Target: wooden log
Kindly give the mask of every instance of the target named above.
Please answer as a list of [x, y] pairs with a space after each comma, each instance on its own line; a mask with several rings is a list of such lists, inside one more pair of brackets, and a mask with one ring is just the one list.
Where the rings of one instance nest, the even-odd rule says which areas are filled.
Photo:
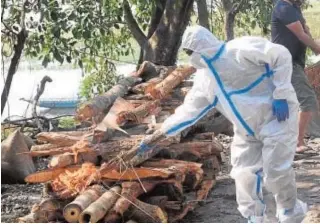
[[124, 96], [124, 99], [129, 101], [132, 100], [148, 100], [146, 101], [151, 100], [153, 99], [149, 96], [142, 94], [133, 94], [135, 95], [130, 95]]
[[137, 223], [137, 222], [131, 219], [126, 222], [127, 223]]
[[137, 85], [133, 87], [130, 91], [136, 94], [144, 94], [145, 90], [146, 89], [148, 85], [152, 84], [156, 84], [160, 83], [163, 79], [158, 77], [156, 77], [151, 79], [147, 82], [144, 82]]
[[45, 198], [47, 199], [43, 199], [40, 203], [36, 203], [31, 209], [31, 213], [23, 217], [18, 218], [16, 222], [23, 223], [42, 223], [54, 221], [60, 218], [62, 215], [61, 211], [62, 211], [63, 207], [65, 204], [64, 203], [52, 198]]
[[149, 94], [155, 99], [162, 99], [168, 96], [176, 86], [177, 86], [185, 79], [191, 75], [197, 70], [191, 66], [187, 66], [183, 67], [181, 66], [176, 69], [165, 78], [161, 83], [157, 84], [152, 84], [147, 87], [145, 91], [145, 94]]
[[80, 215], [84, 209], [85, 209], [92, 203], [98, 199], [105, 191], [105, 190], [102, 186], [98, 185], [93, 185], [93, 186], [86, 190], [75, 199], [74, 201], [70, 203], [64, 208], [63, 213], [64, 218], [69, 222], [72, 223], [78, 222]]
[[179, 211], [183, 208], [183, 203], [180, 201], [167, 201], [165, 205], [165, 209], [167, 209]]
[[220, 155], [223, 149], [223, 147], [218, 141], [214, 140], [210, 141], [196, 141], [188, 142], [172, 145], [171, 146], [166, 148], [161, 151], [160, 156], [166, 158], [170, 158], [182, 160], [193, 161], [198, 161], [211, 155]]
[[79, 153], [75, 155], [74, 153], [66, 153], [53, 156], [49, 163], [48, 167], [51, 168], [61, 168], [66, 167], [72, 165], [81, 164], [85, 162], [89, 162], [95, 164], [96, 164], [98, 160], [97, 155], [95, 152], [82, 152], [84, 153]]
[[70, 172], [74, 172], [80, 169], [82, 167], [78, 166], [71, 166], [67, 167], [61, 168], [56, 168], [47, 170], [43, 170], [29, 175], [25, 178], [25, 182], [30, 183], [45, 183], [49, 181], [51, 181], [58, 177], [61, 174], [67, 171]]
[[136, 76], [142, 77], [143, 79], [147, 81], [153, 78], [154, 78], [158, 77], [163, 79], [169, 75], [172, 71], [176, 69], [176, 66], [168, 66], [156, 65], [149, 61], [144, 61], [141, 65], [136, 73]]
[[150, 115], [159, 113], [161, 109], [160, 106], [160, 101], [156, 100], [154, 101], [150, 101], [143, 104], [131, 110], [127, 111], [120, 112], [117, 116], [117, 120], [116, 121], [119, 125], [124, 123], [128, 121], [131, 121], [135, 123], [140, 123], [144, 120], [143, 119]]
[[141, 223], [167, 223], [168, 219], [167, 214], [160, 207], [143, 202], [137, 199], [136, 201], [135, 199], [135, 205], [131, 205], [130, 210], [129, 208], [130, 217], [136, 220]]
[[166, 179], [173, 175], [175, 173], [167, 169], [144, 168], [143, 167], [139, 168], [137, 168], [133, 167], [135, 168], [128, 168], [123, 171], [117, 172], [119, 171], [113, 170], [105, 170], [102, 172], [100, 172], [101, 178], [106, 179], [110, 181], [120, 181], [118, 180], [127, 181], [137, 181], [139, 180], [155, 178], [160, 179]]
[[[121, 215], [123, 215], [125, 211], [129, 208], [132, 203], [135, 203], [136, 198], [145, 192], [140, 183], [136, 182], [123, 182], [122, 185], [122, 189], [121, 196], [116, 203], [114, 207], [115, 211]], [[144, 185], [145, 190], [149, 190], [155, 186], [154, 182], [153, 184], [149, 182], [145, 187]]]
[[162, 209], [164, 209], [168, 201], [168, 196], [163, 196], [164, 195], [160, 196], [155, 196], [147, 197], [144, 201], [149, 204], [158, 206], [159, 207]]
[[106, 223], [115, 223], [121, 220], [121, 216], [120, 214], [116, 212], [114, 208], [112, 208], [106, 215], [103, 219], [103, 222]]
[[101, 122], [105, 115], [111, 107], [114, 102], [118, 97], [122, 97], [127, 94], [129, 88], [133, 86], [137, 82], [138, 78], [133, 76], [129, 76], [121, 80], [107, 92], [103, 94], [93, 98], [92, 100], [86, 103], [79, 107], [76, 113], [76, 119], [79, 121], [84, 121], [93, 119], [96, 123], [97, 123]]
[[143, 163], [142, 166], [148, 167], [163, 168], [167, 168], [170, 170], [174, 170], [177, 177], [181, 179], [181, 180], [184, 184], [185, 185], [192, 189], [195, 189], [199, 184], [202, 180], [203, 176], [202, 164], [199, 163], [189, 162], [181, 160], [171, 160], [162, 159], [160, 160], [150, 160]]
[[96, 223], [104, 217], [107, 213], [113, 206], [119, 197], [119, 196], [121, 192], [121, 187], [119, 186], [115, 186], [103, 194], [95, 201], [86, 208], [81, 214], [79, 220], [80, 223]]
[[211, 189], [215, 186], [216, 182], [216, 180], [214, 179], [210, 180], [203, 180], [198, 191], [196, 193], [196, 200], [200, 202], [203, 200], [206, 200]]
[[48, 144], [34, 145], [32, 146], [30, 151], [32, 152], [41, 151], [47, 151], [53, 149], [59, 148], [60, 146], [55, 144], [47, 143]]
[[36, 137], [38, 142], [45, 143], [49, 143], [60, 146], [70, 146], [83, 139], [83, 137], [81, 136], [74, 136], [62, 134], [55, 132], [42, 132], [36, 135]]

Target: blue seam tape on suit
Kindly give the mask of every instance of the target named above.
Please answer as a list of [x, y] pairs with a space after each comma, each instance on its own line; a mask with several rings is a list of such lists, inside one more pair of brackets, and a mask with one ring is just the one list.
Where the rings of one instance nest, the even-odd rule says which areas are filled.
[[187, 126], [193, 125], [195, 123], [207, 113], [208, 111], [216, 106], [218, 102], [218, 98], [216, 96], [212, 104], [208, 105], [203, 111], [201, 111], [199, 115], [193, 119], [183, 122], [179, 124], [168, 130], [166, 134], [171, 134]]
[[[262, 180], [260, 173], [262, 172], [262, 169], [259, 170], [255, 173], [257, 177], [256, 193], [257, 196], [260, 202], [264, 205], [265, 205], [265, 204], [264, 200], [260, 197], [261, 188], [261, 184]], [[261, 215], [262, 217], [264, 214], [264, 210]]]
[[[220, 79], [219, 75], [213, 66], [211, 62], [212, 62], [212, 60], [210, 61], [204, 56], [201, 57], [204, 59], [212, 73], [215, 79], [223, 94], [232, 110], [235, 115], [240, 122], [247, 131], [249, 135], [254, 136], [254, 132], [252, 130], [244, 120], [238, 111], [225, 89], [221, 79]], [[217, 54], [219, 56], [212, 57], [216, 60], [219, 58], [223, 51], [221, 51], [219, 50]], [[221, 49], [225, 49], [224, 48], [225, 43], [221, 48]]]

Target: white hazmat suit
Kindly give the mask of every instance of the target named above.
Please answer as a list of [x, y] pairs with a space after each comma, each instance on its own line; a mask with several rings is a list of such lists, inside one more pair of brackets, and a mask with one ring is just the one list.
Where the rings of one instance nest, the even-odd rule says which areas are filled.
[[[182, 48], [192, 50], [191, 64], [198, 69], [192, 88], [185, 98], [183, 105], [177, 108], [174, 114], [165, 121], [160, 130], [168, 136], [175, 135], [184, 129], [194, 124], [210, 110], [215, 107], [233, 123], [235, 136], [231, 148], [231, 161], [233, 168], [230, 175], [235, 179], [238, 208], [243, 216], [254, 222], [261, 222], [265, 209], [261, 189], [263, 180], [268, 190], [274, 194], [277, 205], [278, 216], [281, 222], [292, 222], [303, 218], [306, 211], [305, 204], [297, 199], [294, 171], [292, 165], [297, 143], [298, 129], [298, 103], [296, 95], [291, 83], [292, 64], [290, 52], [284, 47], [274, 44], [260, 37], [244, 37], [233, 40], [227, 43], [222, 42], [215, 38], [213, 34], [201, 26], [188, 27], [182, 39]], [[286, 99], [289, 107], [290, 118], [280, 123], [272, 113], [272, 103], [273, 99]]]

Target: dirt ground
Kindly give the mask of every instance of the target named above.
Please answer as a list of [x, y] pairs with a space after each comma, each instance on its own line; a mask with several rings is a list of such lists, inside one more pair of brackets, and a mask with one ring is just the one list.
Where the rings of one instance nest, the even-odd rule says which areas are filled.
[[[223, 154], [224, 162], [221, 173], [217, 179], [217, 184], [210, 194], [205, 205], [198, 208], [194, 211], [188, 214], [181, 222], [203, 222], [226, 223], [234, 223], [247, 222], [240, 214], [237, 210], [234, 181], [229, 177], [230, 165], [229, 166], [230, 153], [229, 148], [232, 138], [225, 136], [218, 136], [220, 141], [225, 145], [225, 151]], [[311, 208], [304, 222], [320, 223], [320, 138], [309, 140], [307, 144], [314, 149], [301, 155], [297, 155], [293, 165], [296, 171], [296, 176], [299, 198], [308, 203]], [[16, 218], [28, 214], [33, 204], [40, 200], [42, 188], [40, 185], [1, 185], [1, 222], [15, 222]], [[275, 203], [271, 194], [265, 191], [265, 200], [267, 204], [267, 213], [266, 222], [277, 222], [274, 216], [275, 212]]]

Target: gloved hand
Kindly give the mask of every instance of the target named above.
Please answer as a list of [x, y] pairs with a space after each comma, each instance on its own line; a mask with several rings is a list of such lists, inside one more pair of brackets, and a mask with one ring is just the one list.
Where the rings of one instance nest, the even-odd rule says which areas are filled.
[[277, 100], [273, 100], [272, 107], [273, 111], [273, 115], [277, 117], [277, 119], [279, 122], [284, 121], [289, 118], [289, 109], [288, 105], [287, 100], [283, 99], [275, 99]]
[[150, 150], [156, 146], [154, 144], [159, 141], [164, 137], [164, 134], [159, 130], [157, 130], [151, 135], [146, 136], [141, 142], [138, 149], [137, 154], [143, 154], [149, 151]]

